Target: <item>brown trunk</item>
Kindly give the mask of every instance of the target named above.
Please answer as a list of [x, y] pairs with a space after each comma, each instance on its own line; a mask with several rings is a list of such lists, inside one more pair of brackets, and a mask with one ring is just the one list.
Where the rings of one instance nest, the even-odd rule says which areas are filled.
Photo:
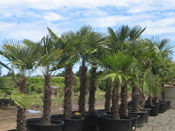
[[140, 95], [140, 99], [139, 104], [141, 109], [144, 109], [145, 103], [145, 97], [143, 91], [144, 93], [143, 88], [142, 86], [142, 91], [143, 92], [139, 91]]
[[148, 105], [151, 106], [153, 105], [152, 99], [151, 95], [148, 99]]
[[138, 88], [137, 89], [136, 85], [132, 84], [132, 96], [133, 108], [133, 112], [139, 112], [140, 110], [140, 105], [139, 104], [141, 96], [139, 95], [141, 95]]
[[68, 67], [67, 69], [66, 67], [65, 78], [65, 82], [64, 97], [64, 116], [66, 120], [67, 120], [71, 119], [72, 115], [72, 111], [71, 113], [72, 107], [71, 97], [72, 95], [72, 90], [73, 80], [73, 76], [72, 67]]
[[43, 105], [44, 103], [43, 108], [43, 115], [42, 120], [43, 118], [43, 124], [49, 125], [50, 124], [50, 120], [51, 106], [51, 93], [52, 95], [51, 90], [51, 77], [49, 73], [48, 72], [45, 76], [45, 81], [44, 92]]
[[95, 66], [94, 64], [93, 66], [92, 65], [91, 72], [90, 84], [89, 93], [90, 91], [89, 98], [89, 112], [94, 112], [95, 110], [95, 99], [96, 85], [96, 70], [97, 68], [95, 67], [92, 67]]
[[105, 102], [105, 109], [108, 113], [109, 112], [111, 111], [110, 107], [111, 103], [111, 89], [112, 85], [111, 87], [112, 83], [111, 85], [110, 83], [107, 79], [106, 81], [106, 90], [105, 99], [106, 97]]
[[[17, 131], [26, 131], [26, 119], [25, 112], [27, 110], [18, 106], [17, 107]], [[23, 76], [22, 76], [19, 82], [20, 90], [20, 92], [27, 94], [26, 82], [26, 78]]]
[[154, 103], [159, 103], [160, 102], [160, 98], [156, 96], [152, 98], [153, 100], [152, 99], [154, 105]]
[[140, 91], [140, 100], [139, 104], [141, 109], [144, 109], [145, 103], [145, 97], [142, 92], [142, 95]]
[[123, 86], [122, 84], [121, 97], [121, 110], [120, 115], [124, 116], [128, 116], [128, 95], [127, 86], [128, 80], [125, 80]]
[[162, 101], [165, 102], [165, 87], [163, 83], [162, 86]]
[[86, 78], [87, 66], [86, 68], [85, 63], [83, 60], [82, 65], [80, 69], [80, 88], [79, 103], [79, 110], [81, 114], [84, 114], [85, 112], [85, 103], [86, 89], [86, 84], [87, 76]]
[[172, 86], [174, 86], [174, 79], [172, 79]]
[[119, 84], [120, 84], [118, 80], [116, 80], [114, 84], [115, 84], [114, 89], [113, 87], [112, 101], [112, 117], [115, 121], [116, 120], [120, 119], [119, 108], [119, 97], [120, 99], [119, 92]]

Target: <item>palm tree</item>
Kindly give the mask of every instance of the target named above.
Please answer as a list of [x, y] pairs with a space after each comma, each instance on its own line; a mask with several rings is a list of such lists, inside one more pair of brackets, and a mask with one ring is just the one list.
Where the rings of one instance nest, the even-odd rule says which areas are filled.
[[[164, 91], [164, 84], [165, 80], [164, 75], [163, 76], [162, 74], [163, 71], [165, 73], [166, 72], [164, 71], [169, 72], [165, 70], [167, 61], [169, 61], [169, 55], [171, 52], [172, 47], [165, 48], [165, 47], [168, 43], [168, 41], [167, 39], [163, 39], [163, 40], [159, 42], [147, 39], [143, 41], [143, 45], [144, 44], [146, 48], [145, 57], [143, 57], [145, 62], [145, 67], [144, 80], [144, 84], [143, 88], [145, 88], [146, 87], [148, 91], [149, 97], [148, 101], [148, 105], [150, 105], [150, 107], [153, 103], [152, 97], [155, 96], [158, 98], [158, 96], [161, 90], [160, 85], [156, 82], [162, 83], [162, 88]], [[160, 80], [161, 77], [161, 82]], [[163, 95], [164, 97], [164, 92]], [[148, 85], [149, 83], [149, 87]], [[162, 50], [163, 49], [165, 50]], [[149, 80], [146, 80], [147, 79]], [[154, 82], [151, 82], [152, 81]]]
[[107, 68], [103, 73], [101, 77], [101, 79], [105, 80], [108, 79], [113, 83], [114, 83], [112, 98], [112, 113], [113, 119], [120, 119], [119, 110], [119, 88], [121, 84], [125, 81], [131, 77], [127, 75], [127, 71], [131, 66], [135, 60], [134, 59], [133, 57], [125, 55], [119, 52], [118, 53], [110, 54], [106, 54], [99, 60], [97, 60], [97, 63], [103, 67], [106, 68], [107, 66]]
[[[169, 42], [169, 40], [167, 39], [162, 39], [164, 40], [154, 42], [155, 46], [156, 44], [159, 50], [159, 52], [157, 54], [158, 58], [156, 62], [155, 60], [155, 63], [154, 63], [152, 71], [155, 73], [159, 74], [160, 78], [161, 76], [162, 82], [162, 101], [165, 102], [165, 88], [164, 83], [166, 82], [167, 78], [169, 75], [170, 59], [171, 61], [170, 55], [172, 55], [172, 48], [173, 48], [172, 46], [168, 46]], [[159, 64], [156, 64], [157, 63]]]
[[56, 70], [65, 66], [65, 82], [64, 97], [64, 101], [63, 105], [64, 109], [64, 118], [67, 120], [71, 119], [72, 115], [72, 102], [71, 98], [72, 94], [73, 78], [73, 73], [72, 68], [75, 63], [76, 62], [77, 62], [79, 57], [77, 55], [77, 45], [79, 44], [80, 40], [76, 33], [72, 32], [68, 32], [63, 34], [60, 39], [53, 31], [52, 33], [52, 30], [48, 28], [49, 33], [51, 37], [54, 41], [58, 41], [59, 43], [56, 48], [62, 49], [63, 50], [61, 58], [61, 60], [56, 62], [54, 68], [53, 66], [53, 70]]
[[[15, 67], [19, 72], [20, 73], [20, 77], [18, 83], [18, 84], [20, 88], [20, 92], [26, 94], [27, 94], [26, 81], [26, 77], [27, 71], [31, 70], [34, 68], [39, 57], [39, 53], [37, 51], [37, 46], [32, 44], [32, 45], [27, 44], [24, 42], [20, 42], [16, 43], [13, 41], [5, 41], [3, 45], [3, 48], [2, 55], [10, 61], [11, 65]], [[19, 106], [17, 106], [17, 131], [24, 131], [26, 130], [25, 113], [26, 109]], [[18, 102], [17, 104], [19, 105]], [[20, 98], [22, 98], [21, 96]], [[15, 98], [15, 95], [14, 96]]]
[[65, 63], [66, 68], [65, 66], [65, 81], [64, 98], [64, 118], [67, 120], [71, 119], [72, 115], [72, 100], [71, 98], [72, 94], [73, 78], [73, 73], [72, 69], [73, 65], [77, 62], [79, 57], [77, 55], [76, 47], [80, 40], [79, 39], [75, 33], [73, 32], [70, 32], [63, 34], [61, 38], [63, 42], [66, 46], [69, 46], [69, 48], [67, 48], [64, 55], [63, 54], [63, 58], [66, 62]]
[[137, 59], [137, 62], [135, 68], [130, 72], [132, 77], [131, 81], [132, 93], [133, 112], [139, 112], [141, 109], [141, 107], [144, 108], [145, 100], [143, 92], [143, 84], [142, 86], [143, 81], [145, 66], [147, 56], [150, 56], [151, 52], [148, 48], [146, 44], [142, 44], [145, 42], [142, 40], [138, 40], [133, 43], [129, 45], [129, 49], [128, 50], [130, 55], [131, 55]]
[[[104, 42], [105, 38], [103, 35], [103, 34], [96, 32], [91, 32], [89, 36], [88, 34], [87, 40], [88, 38], [88, 44], [90, 47], [91, 53], [89, 53], [89, 58], [96, 58], [98, 59], [102, 53], [103, 51], [99, 45], [101, 45], [102, 42]], [[95, 93], [96, 89], [97, 73], [97, 66], [95, 62], [90, 62], [92, 66], [91, 67], [90, 74], [91, 72], [90, 80], [89, 95], [89, 112], [94, 112], [95, 110]]]
[[43, 66], [43, 71], [45, 79], [44, 91], [43, 106], [43, 117], [42, 115], [43, 124], [50, 124], [50, 120], [51, 106], [51, 93], [52, 95], [51, 88], [51, 70], [53, 67], [55, 62], [60, 61], [62, 53], [62, 50], [56, 48], [56, 46], [58, 43], [58, 42], [53, 40], [49, 35], [43, 37], [39, 44], [40, 46], [40, 48], [38, 50], [41, 54], [42, 57], [40, 59], [38, 63], [42, 68]]
[[79, 106], [79, 110], [81, 114], [84, 114], [85, 112], [85, 104], [86, 88], [87, 88], [86, 85], [87, 78], [86, 74], [87, 70], [86, 63], [88, 59], [88, 55], [90, 52], [88, 42], [88, 38], [87, 40], [88, 35], [92, 32], [92, 30], [90, 26], [85, 26], [81, 28], [77, 33], [77, 35], [80, 39], [80, 45], [78, 51], [79, 49], [79, 54], [81, 62], [80, 73], [80, 88], [79, 103], [78, 101]]
[[[106, 48], [111, 52], [114, 53], [119, 51], [125, 54], [129, 54], [129, 46], [133, 46], [132, 45], [140, 36], [146, 28], [142, 29], [140, 26], [136, 26], [131, 29], [126, 25], [121, 27], [115, 32], [114, 31], [112, 28], [108, 28], [109, 35], [108, 38], [107, 43], [103, 46]], [[128, 107], [127, 106], [128, 101], [127, 90], [128, 81], [127, 80], [123, 83], [121, 93], [121, 114], [125, 116], [127, 116], [128, 115], [127, 110]], [[105, 96], [109, 96], [111, 95], [107, 95]], [[110, 92], [110, 89], [106, 89], [109, 90]], [[108, 101], [107, 103], [109, 103]]]

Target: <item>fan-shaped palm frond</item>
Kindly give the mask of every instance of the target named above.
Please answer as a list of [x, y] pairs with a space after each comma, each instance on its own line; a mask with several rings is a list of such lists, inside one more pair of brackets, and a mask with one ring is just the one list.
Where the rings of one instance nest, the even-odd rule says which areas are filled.
[[130, 41], [134, 42], [135, 40], [139, 38], [141, 34], [145, 31], [146, 27], [143, 29], [141, 28], [143, 27], [138, 26], [136, 26], [132, 28], [129, 33], [129, 37]]
[[3, 47], [4, 51], [3, 52], [3, 56], [4, 56], [14, 65], [20, 70], [23, 71], [31, 69], [36, 65], [36, 60], [38, 60], [40, 56], [38, 52], [38, 48], [37, 50], [36, 46], [31, 46], [33, 45], [29, 46], [28, 44], [22, 42], [21, 44], [20, 42], [14, 43], [10, 41], [5, 41]]
[[153, 74], [152, 75], [151, 69], [147, 69], [144, 74], [143, 79], [143, 89], [144, 93], [148, 94], [152, 96], [159, 96], [162, 90], [162, 87], [160, 85], [160, 78], [157, 76]]
[[11, 98], [14, 100], [15, 104], [16, 104], [22, 108], [26, 108], [31, 106], [34, 105], [35, 98], [32, 98], [32, 96], [26, 94], [16, 91], [15, 91], [11, 94]]
[[129, 36], [130, 28], [129, 29], [128, 25], [124, 25], [117, 30], [119, 31], [116, 31], [116, 33], [118, 37], [118, 38], [121, 42], [125, 42], [123, 41], [127, 40], [128, 36]]
[[107, 54], [99, 60], [96, 60], [96, 63], [100, 65], [100, 66], [105, 68], [107, 70], [99, 77], [103, 77], [99, 79], [111, 79], [113, 81], [117, 79], [121, 81], [122, 81], [123, 78], [126, 79], [132, 78], [131, 77], [129, 73], [129, 69], [131, 69], [131, 65], [133, 67], [132, 65], [136, 60], [131, 56], [124, 55], [119, 52], [117, 53], [111, 54]]
[[0, 62], [0, 66], [1, 65], [6, 68], [6, 69], [11, 70], [7, 65], [2, 62]]

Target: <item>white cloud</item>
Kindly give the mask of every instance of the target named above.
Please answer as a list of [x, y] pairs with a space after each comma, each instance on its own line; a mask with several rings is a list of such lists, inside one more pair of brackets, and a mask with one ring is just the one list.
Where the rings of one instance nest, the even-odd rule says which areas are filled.
[[81, 11], [83, 12], [83, 16], [87, 17], [98, 16], [106, 16], [109, 14], [105, 11], [101, 10], [97, 8], [93, 8], [95, 9], [89, 9]]
[[104, 28], [114, 26], [123, 24], [127, 24], [127, 20], [128, 22], [131, 18], [132, 17], [122, 16], [107, 16], [105, 17], [99, 17], [95, 18], [85, 19], [87, 25], [88, 24], [89, 24], [93, 26], [93, 27], [97, 27]]
[[27, 0], [7, 0], [5, 1], [0, 1], [0, 5], [4, 6], [2, 7], [7, 7], [20, 6], [36, 9], [43, 9], [47, 10], [56, 9], [64, 7], [77, 8], [91, 8], [107, 6], [116, 6], [118, 7], [122, 6], [126, 6], [130, 3], [136, 3], [140, 0], [132, 0], [132, 2], [129, 1], [131, 0], [123, 0], [121, 1], [117, 0], [113, 1], [109, 0], [65, 0], [67, 1], [63, 0], [29, 0], [31, 1]]
[[136, 7], [143, 4], [150, 5], [156, 4], [162, 6], [164, 7], [162, 8], [170, 8], [168, 7], [174, 8], [173, 3], [174, 0], [159, 0], [159, 2], [158, 2], [154, 0], [140, 1], [142, 0], [112, 0], [114, 1], [108, 0], [65, 0], [27, 0], [7, 0], [5, 1], [0, 1], [0, 5], [1, 5], [4, 7], [12, 7], [17, 6], [30, 8], [35, 9], [47, 10], [51, 10], [65, 7], [74, 8], [92, 8], [109, 6], [120, 7], [130, 7], [134, 6]]
[[41, 22], [33, 23], [19, 23], [21, 24], [15, 23], [8, 23], [0, 22], [0, 24], [2, 28], [0, 28], [0, 35], [3, 41], [3, 39], [15, 39], [17, 40], [28, 39], [35, 41], [39, 41], [42, 37], [48, 33], [46, 28], [48, 27], [54, 30], [54, 32], [58, 35], [59, 35], [63, 32], [65, 32], [54, 25], [46, 24], [45, 24]]
[[[174, 33], [174, 20], [173, 16], [175, 17], [173, 12], [168, 10], [173, 10], [175, 6], [174, 0], [159, 0], [159, 2], [152, 0], [143, 1], [139, 0], [113, 0], [115, 1], [107, 0], [46, 0], [12, 0], [6, 0], [4, 1], [0, 1], [0, 22], [4, 24], [2, 24], [0, 30], [4, 34], [3, 37], [15, 37], [19, 38], [21, 37], [37, 39], [47, 33], [45, 30], [48, 25], [53, 27], [59, 30], [59, 32], [63, 32], [57, 27], [68, 28], [72, 29], [75, 26], [79, 25], [88, 24], [98, 28], [105, 28], [111, 26], [113, 27], [125, 24], [129, 24], [130, 26], [139, 25], [143, 27], [147, 27], [147, 30], [145, 32], [146, 35], [169, 34]], [[4, 22], [4, 18], [11, 18], [11, 22]], [[113, 7], [119, 11], [114, 13], [111, 7]], [[105, 9], [108, 7], [109, 11]], [[158, 11], [167, 11], [165, 12], [160, 12]], [[121, 15], [120, 8], [122, 12], [123, 11]], [[29, 18], [31, 20], [25, 20]], [[58, 23], [55, 22], [62, 21]], [[76, 11], [73, 10], [76, 8]], [[25, 22], [21, 21], [24, 20]], [[42, 21], [42, 23], [39, 22]]]
[[45, 16], [43, 16], [46, 21], [51, 21], [49, 22], [54, 21], [63, 20], [65, 18], [60, 15], [56, 13], [52, 12], [47, 12], [43, 15]]

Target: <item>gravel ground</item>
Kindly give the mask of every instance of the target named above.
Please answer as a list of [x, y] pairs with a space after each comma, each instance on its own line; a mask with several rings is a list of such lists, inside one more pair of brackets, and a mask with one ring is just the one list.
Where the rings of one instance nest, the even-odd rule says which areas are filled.
[[146, 122], [143, 127], [139, 128], [137, 128], [137, 131], [175, 131], [175, 110], [171, 110], [173, 109], [169, 110], [165, 111], [167, 112], [161, 113], [157, 116], [149, 116], [149, 120], [147, 124]]

